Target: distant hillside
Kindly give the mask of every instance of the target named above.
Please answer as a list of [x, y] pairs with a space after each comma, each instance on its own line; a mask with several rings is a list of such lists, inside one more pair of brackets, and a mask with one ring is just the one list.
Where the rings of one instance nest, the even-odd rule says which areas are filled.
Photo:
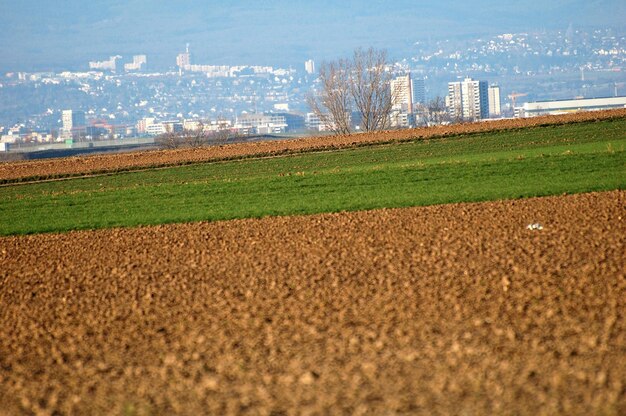
[[0, 70], [75, 66], [113, 54], [147, 53], [154, 65], [173, 65], [175, 54], [183, 48], [186, 42], [191, 42], [194, 56], [198, 61], [229, 64], [241, 63], [280, 64], [299, 62], [307, 58], [323, 59], [342, 55], [358, 46], [386, 47], [393, 53], [401, 54], [410, 51], [413, 41], [423, 37], [518, 31], [547, 28], [566, 28], [569, 23], [579, 26], [622, 26], [626, 18], [626, 3], [618, 0], [574, 1], [558, 0], [549, 2], [530, 0], [522, 3], [484, 0], [469, 3], [458, 0], [435, 3], [427, 1], [398, 0], [393, 2], [352, 0], [342, 1], [291, 2], [285, 0], [217, 2], [181, 1], [156, 3], [148, 0], [111, 1], [90, 3], [77, 0], [61, 1], [0, 2], [2, 40], [0, 50], [3, 57]]

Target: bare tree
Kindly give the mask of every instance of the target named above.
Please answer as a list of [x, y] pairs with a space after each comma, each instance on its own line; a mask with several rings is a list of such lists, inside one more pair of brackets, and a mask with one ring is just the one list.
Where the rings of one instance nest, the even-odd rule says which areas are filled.
[[155, 143], [162, 149], [175, 149], [183, 146], [185, 140], [179, 133], [175, 132], [167, 132], [157, 136], [155, 139]]
[[355, 50], [352, 59], [321, 64], [319, 76], [321, 87], [317, 96], [312, 95], [308, 96], [308, 103], [312, 110], [323, 124], [327, 125], [332, 131], [338, 134], [351, 134], [351, 113], [354, 108], [360, 119], [360, 127], [362, 131], [375, 131], [389, 128], [391, 123], [391, 115], [394, 99], [397, 92], [391, 91], [390, 83], [392, 74], [387, 67], [387, 52], [370, 48], [366, 50], [359, 49]]
[[357, 49], [353, 56], [349, 90], [360, 118], [360, 124], [361, 130], [366, 132], [387, 129], [391, 123], [391, 114], [394, 98], [399, 91], [392, 91], [390, 84], [392, 73], [387, 70], [387, 51], [370, 48], [367, 50]]
[[194, 147], [195, 148], [205, 146], [208, 142], [209, 138], [207, 133], [204, 129], [204, 124], [200, 122], [195, 130], [185, 130], [182, 134], [185, 138], [186, 145], [190, 147]]
[[426, 119], [428, 125], [437, 124], [441, 124], [446, 121], [449, 121], [450, 117], [447, 111], [444, 98], [440, 96], [437, 96], [428, 102], [426, 109]]
[[318, 96], [310, 94], [307, 98], [308, 104], [319, 119], [321, 123], [328, 127], [332, 131], [337, 134], [349, 134], [351, 130], [350, 124], [352, 108], [352, 102], [350, 94], [350, 82], [349, 82], [351, 67], [351, 63], [346, 60], [340, 60], [336, 62], [324, 63], [320, 66], [319, 74], [319, 78], [321, 85], [321, 90]]
[[210, 135], [212, 142], [217, 145], [222, 145], [227, 143], [229, 139], [235, 138], [234, 137], [229, 130], [218, 130], [214, 132]]
[[167, 132], [159, 135], [155, 138], [155, 142], [161, 149], [174, 149], [184, 147], [196, 148], [208, 145], [219, 145], [226, 144], [229, 140], [233, 139], [237, 136], [227, 129], [221, 129], [213, 131], [208, 131], [202, 123], [199, 128], [194, 130], [184, 130], [180, 132]]

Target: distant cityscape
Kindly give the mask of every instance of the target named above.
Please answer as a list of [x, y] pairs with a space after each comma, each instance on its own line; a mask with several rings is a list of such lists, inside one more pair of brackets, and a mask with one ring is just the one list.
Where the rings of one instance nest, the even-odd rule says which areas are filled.
[[[139, 54], [126, 58], [119, 55], [87, 62], [83, 71], [43, 72], [11, 72], [0, 75], [0, 144], [0, 150], [7, 150], [14, 144], [83, 141], [155, 136], [168, 132], [229, 130], [238, 135], [289, 134], [315, 134], [329, 129], [309, 109], [306, 98], [318, 88], [316, 61], [310, 59], [294, 68], [246, 65], [240, 66], [214, 65], [195, 61], [192, 47], [187, 43], [172, 60], [172, 67], [164, 71], [151, 70], [149, 55]], [[626, 34], [604, 29], [581, 31], [571, 29], [561, 32], [503, 34], [487, 38], [415, 42], [415, 55], [389, 63], [388, 71], [392, 74], [391, 88], [400, 92], [394, 99], [392, 128], [404, 128], [433, 123], [426, 113], [432, 110], [433, 100], [445, 105], [445, 123], [506, 117], [523, 117], [588, 109], [626, 107]]]

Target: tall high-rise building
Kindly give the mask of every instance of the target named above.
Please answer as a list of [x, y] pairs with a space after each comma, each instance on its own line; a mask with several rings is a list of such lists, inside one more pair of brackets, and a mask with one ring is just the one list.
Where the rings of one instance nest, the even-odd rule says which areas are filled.
[[488, 85], [486, 81], [479, 81], [468, 78], [461, 82], [450, 82], [448, 85], [448, 96], [447, 100], [449, 113], [453, 120], [476, 120], [488, 118], [489, 112]]
[[189, 50], [189, 44], [186, 45], [186, 50], [185, 52], [178, 55], [176, 59], [176, 63], [179, 68], [179, 72], [182, 72], [183, 69], [185, 69], [191, 65], [191, 58]]
[[392, 101], [393, 109], [405, 112], [409, 114], [413, 113], [413, 102], [412, 83], [410, 74], [397, 77], [389, 82], [392, 94]]
[[86, 132], [86, 126], [85, 113], [82, 111], [66, 110], [62, 110], [62, 123], [61, 136], [67, 139], [71, 138], [75, 138], [79, 137]]
[[84, 127], [86, 124], [85, 117], [85, 113], [81, 111], [67, 110], [62, 110], [62, 118], [63, 130], [68, 133], [72, 131], [72, 129], [76, 129], [78, 127]]
[[500, 91], [500, 87], [496, 85], [491, 85], [488, 89], [489, 113], [490, 117], [499, 117], [501, 114], [501, 104]]
[[416, 78], [412, 80], [413, 103], [420, 104], [426, 104], [425, 81], [423, 78]]
[[305, 61], [305, 70], [307, 74], [311, 75], [315, 74], [315, 64], [313, 60], [312, 59], [308, 59], [310, 60]]

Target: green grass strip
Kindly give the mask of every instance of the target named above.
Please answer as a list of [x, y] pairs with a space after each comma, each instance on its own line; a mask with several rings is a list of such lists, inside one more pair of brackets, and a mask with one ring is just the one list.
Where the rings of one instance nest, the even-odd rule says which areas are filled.
[[310, 153], [263, 159], [250, 159], [208, 163], [46, 183], [16, 185], [0, 189], [0, 234], [5, 235], [180, 222], [301, 214], [503, 199], [617, 189], [624, 189], [626, 184], [626, 119], [565, 125], [365, 147], [330, 152]]

